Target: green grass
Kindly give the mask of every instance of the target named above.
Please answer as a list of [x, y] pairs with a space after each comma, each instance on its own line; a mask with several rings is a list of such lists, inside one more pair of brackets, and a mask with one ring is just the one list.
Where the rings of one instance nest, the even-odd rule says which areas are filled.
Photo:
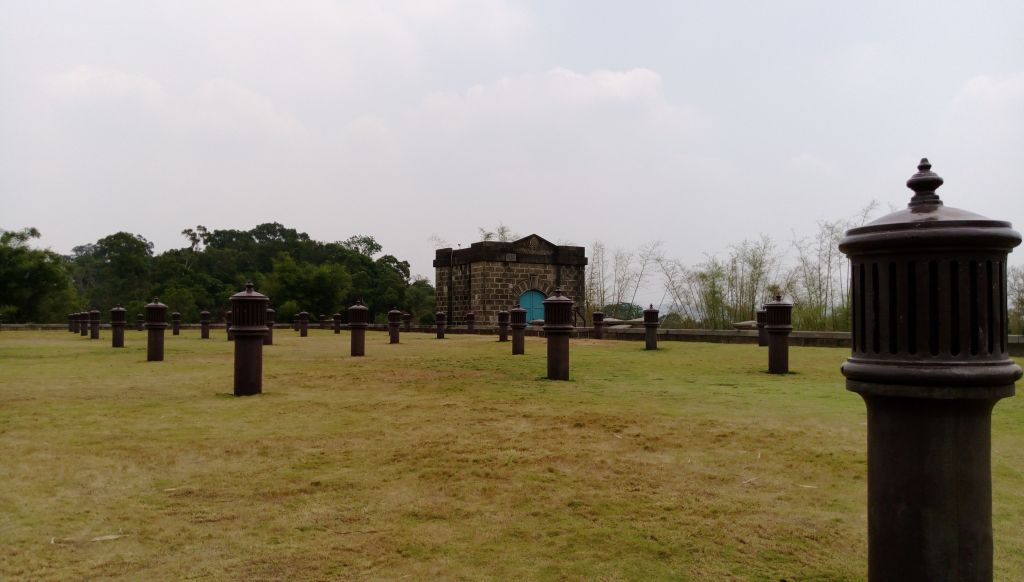
[[[751, 345], [668, 343], [650, 353], [638, 342], [573, 342], [571, 382], [546, 381], [543, 340], [527, 338], [527, 356], [510, 356], [510, 346], [484, 336], [451, 335], [443, 342], [422, 334], [403, 334], [401, 345], [387, 345], [386, 333], [368, 333], [366, 358], [348, 357], [348, 336], [314, 329], [308, 339], [279, 328], [276, 345], [265, 349], [263, 396], [232, 398], [232, 345], [219, 334], [204, 342], [193, 329], [167, 339], [166, 362], [146, 363], [143, 333], [129, 331], [126, 350], [110, 349], [108, 335], [95, 342], [64, 332], [2, 332], [0, 339], [0, 580], [127, 579], [304, 579], [773, 580], [861, 580], [866, 572], [865, 408], [859, 396], [846, 391], [838, 370], [847, 350], [795, 347], [791, 352], [792, 375], [767, 375], [765, 350]], [[1024, 403], [1013, 397], [996, 405], [993, 421], [994, 514], [997, 580], [1019, 579], [1024, 563]]]

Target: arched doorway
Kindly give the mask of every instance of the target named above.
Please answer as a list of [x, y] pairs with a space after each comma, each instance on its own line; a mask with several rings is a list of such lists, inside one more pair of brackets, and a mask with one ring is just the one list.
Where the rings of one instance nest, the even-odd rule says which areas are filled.
[[526, 290], [520, 297], [519, 303], [521, 308], [526, 309], [526, 320], [531, 321], [537, 319], [544, 319], [544, 313], [543, 302], [547, 296], [536, 290]]

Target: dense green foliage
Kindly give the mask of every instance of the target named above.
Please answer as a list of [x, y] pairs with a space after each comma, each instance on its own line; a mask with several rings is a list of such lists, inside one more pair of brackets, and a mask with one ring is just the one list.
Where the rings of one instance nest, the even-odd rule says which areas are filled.
[[342, 312], [359, 298], [371, 309], [371, 317], [379, 318], [394, 306], [412, 312], [417, 319], [434, 311], [434, 291], [427, 279], [411, 279], [409, 263], [382, 252], [382, 246], [371, 236], [359, 235], [340, 242], [324, 243], [276, 223], [267, 223], [248, 230], [209, 230], [202, 226], [182, 231], [190, 245], [155, 255], [152, 244], [141, 236], [122, 231], [74, 248], [71, 257], [62, 257], [50, 251], [29, 249], [26, 242], [39, 234], [33, 229], [3, 233], [0, 264], [3, 286], [0, 290], [0, 306], [9, 321], [63, 321], [65, 314], [88, 306], [105, 311], [119, 302], [129, 310], [129, 317], [142, 311], [142, 305], [157, 296], [186, 321], [197, 321], [201, 310], [210, 310], [218, 320], [229, 306], [228, 298], [251, 280], [259, 290], [269, 295], [281, 321], [289, 320], [297, 311], [306, 310], [314, 316]]
[[643, 307], [634, 303], [626, 302], [620, 302], [620, 303], [605, 305], [602, 310], [606, 318], [613, 318], [623, 320], [629, 320], [643, 317]]
[[33, 249], [28, 244], [31, 239], [39, 238], [40, 234], [35, 228], [27, 228], [19, 231], [0, 231], [0, 316], [8, 322], [63, 320], [65, 312], [80, 309], [80, 302], [71, 283], [68, 260], [52, 251]]

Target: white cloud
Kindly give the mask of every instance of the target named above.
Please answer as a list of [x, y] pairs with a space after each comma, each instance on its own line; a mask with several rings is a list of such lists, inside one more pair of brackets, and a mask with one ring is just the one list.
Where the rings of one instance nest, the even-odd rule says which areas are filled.
[[44, 82], [50, 96], [60, 101], [65, 105], [95, 104], [105, 102], [140, 101], [152, 104], [160, 102], [165, 96], [164, 89], [157, 80], [143, 75], [89, 65], [81, 65], [73, 69], [50, 77]]
[[292, 136], [304, 133], [303, 125], [291, 115], [280, 110], [271, 99], [233, 81], [224, 79], [216, 79], [204, 83], [178, 105], [186, 111], [185, 115], [191, 119], [194, 131], [228, 132], [234, 134]]
[[999, 77], [983, 75], [972, 78], [963, 85], [951, 102], [948, 113], [949, 131], [960, 138], [979, 144], [989, 143], [995, 146], [1008, 146], [1012, 143], [1019, 144], [1024, 134], [1024, 72]]
[[450, 149], [461, 157], [485, 166], [502, 167], [536, 164], [530, 171], [548, 168], [567, 174], [588, 170], [591, 164], [616, 166], [643, 162], [640, 158], [657, 159], [669, 152], [648, 151], [652, 148], [663, 148], [678, 153], [692, 143], [709, 125], [709, 120], [691, 107], [670, 102], [663, 91], [661, 77], [657, 72], [642, 68], [620, 71], [601, 70], [582, 73], [563, 68], [555, 68], [543, 73], [506, 77], [459, 92], [431, 93], [417, 106], [407, 110], [401, 121], [406, 131], [431, 144], [431, 150]]
[[817, 174], [832, 174], [835, 170], [835, 164], [812, 154], [807, 152], [804, 152], [790, 158], [790, 165], [795, 171]]
[[964, 82], [949, 103], [944, 115], [935, 120], [937, 140], [934, 154], [928, 154], [936, 169], [947, 181], [940, 193], [949, 205], [966, 207], [983, 215], [1012, 220], [1019, 228], [1024, 211], [1024, 198], [1018, 195], [1024, 180], [1024, 166], [1019, 163], [1020, 152], [1024, 150], [1024, 73], [1015, 73], [1000, 76], [978, 75]]
[[672, 110], [663, 93], [661, 76], [656, 72], [648, 69], [633, 69], [625, 71], [599, 70], [586, 74], [559, 67], [542, 74], [503, 78], [487, 84], [476, 85], [461, 93], [432, 93], [423, 102], [424, 109], [440, 113], [487, 111], [501, 111], [505, 113], [529, 115], [538, 108], [576, 111], [596, 107], [627, 104], [653, 113]]
[[[56, 114], [64, 121], [58, 129], [73, 138], [77, 135], [100, 131], [103, 126], [121, 128], [129, 125], [150, 139], [157, 135], [192, 136], [202, 140], [215, 134], [220, 139], [233, 136], [278, 138], [301, 136], [305, 130], [295, 117], [281, 110], [269, 97], [230, 79], [213, 79], [180, 93], [167, 91], [159, 81], [146, 76], [88, 64], [49, 77], [44, 83], [50, 102], [43, 104], [43, 110]], [[82, 135], [78, 137], [94, 142], [97, 135]], [[88, 108], [90, 113], [84, 117], [80, 113], [81, 108]]]

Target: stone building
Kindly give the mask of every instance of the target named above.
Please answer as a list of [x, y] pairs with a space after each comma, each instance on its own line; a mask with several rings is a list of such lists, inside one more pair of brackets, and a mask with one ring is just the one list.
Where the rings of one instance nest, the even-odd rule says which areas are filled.
[[474, 243], [468, 248], [455, 250], [447, 248], [437, 250], [435, 257], [437, 310], [447, 313], [450, 323], [462, 324], [468, 311], [473, 310], [478, 325], [496, 325], [498, 311], [519, 305], [528, 310], [527, 321], [543, 318], [542, 301], [560, 285], [567, 296], [576, 300], [578, 310], [584, 296], [586, 258], [584, 247], [556, 245], [534, 234], [512, 242], [486, 241]]

